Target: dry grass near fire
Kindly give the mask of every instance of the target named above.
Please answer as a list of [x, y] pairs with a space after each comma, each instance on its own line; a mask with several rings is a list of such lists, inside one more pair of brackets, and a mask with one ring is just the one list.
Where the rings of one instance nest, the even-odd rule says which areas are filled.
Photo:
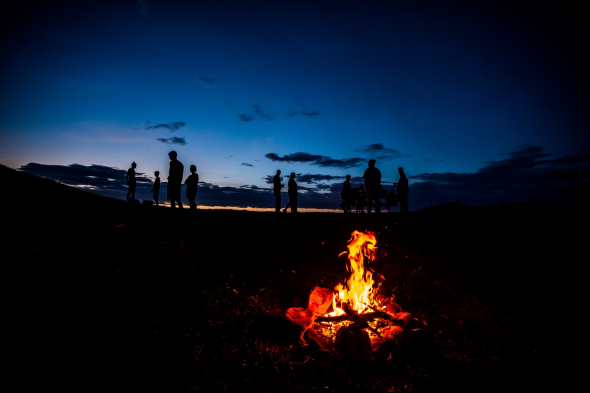
[[[12, 231], [5, 248], [19, 252], [7, 262], [17, 267], [16, 291], [11, 296], [19, 350], [15, 364], [26, 373], [27, 387], [58, 387], [62, 390], [158, 391], [267, 392], [315, 390], [324, 391], [446, 391], [529, 390], [546, 385], [548, 375], [554, 372], [547, 332], [548, 319], [564, 306], [558, 293], [564, 276], [556, 265], [583, 260], [583, 234], [574, 229], [588, 216], [558, 203], [534, 203], [474, 208], [450, 204], [407, 214], [356, 215], [320, 214], [294, 215], [229, 211], [172, 212], [168, 209], [126, 208], [122, 202], [84, 195], [38, 178], [42, 187], [55, 187], [54, 199], [12, 217], [8, 224]], [[314, 287], [332, 288], [346, 277], [346, 256], [340, 256], [354, 230], [374, 232], [377, 240], [376, 259], [368, 264], [381, 284], [380, 294], [394, 296], [397, 303], [422, 323], [421, 334], [401, 341], [385, 362], [361, 363], [345, 362], [336, 351], [322, 349], [310, 340], [307, 347], [298, 343], [300, 328], [284, 317], [288, 307], [306, 307], [309, 294]], [[9, 174], [22, 183], [21, 174]]]

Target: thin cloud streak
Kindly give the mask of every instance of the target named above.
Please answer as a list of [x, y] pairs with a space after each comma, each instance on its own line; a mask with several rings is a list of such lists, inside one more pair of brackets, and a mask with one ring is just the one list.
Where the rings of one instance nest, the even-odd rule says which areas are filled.
[[321, 167], [349, 168], [361, 166], [361, 163], [367, 162], [365, 158], [334, 159], [330, 157], [319, 155], [314, 155], [302, 152], [296, 152], [298, 153], [289, 154], [282, 157], [274, 153], [268, 153], [264, 156], [274, 162], [281, 162], [294, 163], [292, 162], [308, 163], [312, 165], [317, 165]]
[[373, 144], [370, 144], [354, 150], [358, 152], [373, 156], [374, 159], [383, 161], [387, 161], [396, 158], [404, 158], [411, 157], [411, 154], [402, 153], [395, 149], [387, 148], [381, 143], [377, 143]]
[[187, 144], [184, 137], [173, 137], [169, 138], [159, 138], [155, 139], [163, 143], [180, 145], [182, 146]]
[[151, 126], [147, 126], [147, 124], [144, 128], [145, 130], [156, 129], [164, 128], [169, 130], [170, 132], [174, 132], [181, 128], [185, 126], [187, 124], [184, 122], [172, 122], [174, 123], [164, 124], [160, 124]]

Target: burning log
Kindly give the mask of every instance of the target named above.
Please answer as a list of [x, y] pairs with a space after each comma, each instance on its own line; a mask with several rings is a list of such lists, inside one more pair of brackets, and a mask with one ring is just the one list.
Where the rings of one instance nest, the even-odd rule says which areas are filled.
[[324, 314], [328, 309], [333, 299], [333, 291], [325, 288], [315, 287], [312, 291], [310, 295], [307, 308], [297, 307], [289, 308], [286, 312], [286, 316], [293, 322], [301, 326], [303, 329], [300, 335], [299, 340], [302, 345], [306, 346], [307, 344], [304, 338], [304, 334], [308, 331], [308, 337], [316, 342], [322, 349], [326, 349], [331, 346], [317, 333], [312, 329], [308, 329], [313, 325], [315, 318], [319, 315]]
[[328, 350], [334, 349], [332, 345], [313, 329], [308, 329], [307, 332], [308, 338], [316, 342], [321, 349]]
[[[394, 315], [384, 312], [378, 310], [374, 310], [376, 311], [364, 314], [358, 314], [361, 318], [367, 321], [371, 321], [377, 319], [383, 319], [391, 321], [400, 325], [406, 328], [413, 328], [417, 327], [418, 321], [412, 317], [410, 313], [405, 312], [401, 312]], [[314, 322], [319, 322], [336, 323], [344, 321], [355, 321], [347, 314], [336, 316], [326, 316], [328, 317], [321, 316], [316, 318]]]
[[299, 341], [302, 345], [307, 346], [304, 336], [305, 332], [312, 326], [316, 315], [309, 309], [304, 309], [301, 307], [294, 307], [287, 309], [286, 314], [287, 318], [303, 328], [300, 334]]
[[335, 343], [336, 349], [342, 360], [346, 362], [374, 363], [375, 361], [371, 346], [371, 341], [367, 332], [355, 323], [348, 326], [344, 326], [339, 329], [336, 336]]
[[326, 288], [316, 287], [312, 290], [308, 303], [308, 308], [312, 310], [316, 315], [320, 315], [325, 314], [331, 304], [333, 300], [334, 295], [332, 290]]
[[354, 310], [350, 307], [350, 305], [346, 303], [342, 305], [342, 308], [345, 312], [348, 317], [356, 324], [357, 324], [358, 328], [364, 329], [366, 328], [370, 330], [378, 336], [380, 336], [379, 332], [375, 329], [370, 326], [369, 325], [367, 320], [365, 319]]

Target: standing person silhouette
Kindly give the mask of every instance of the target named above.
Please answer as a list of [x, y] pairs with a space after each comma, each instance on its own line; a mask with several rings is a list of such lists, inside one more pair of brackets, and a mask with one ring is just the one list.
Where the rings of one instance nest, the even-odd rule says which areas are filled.
[[135, 162], [132, 162], [131, 166], [128, 170], [126, 174], [126, 182], [129, 188], [126, 198], [126, 200], [129, 200], [131, 196], [131, 198], [135, 199], [136, 184], [135, 169], [137, 165]]
[[400, 206], [400, 212], [409, 212], [409, 208], [407, 198], [409, 194], [409, 187], [408, 180], [406, 176], [402, 167], [398, 167], [398, 172], [400, 176], [398, 183], [396, 183], [398, 191], [397, 192], [397, 196]]
[[158, 204], [159, 199], [160, 181], [159, 175], [160, 173], [159, 171], [155, 171], [154, 176], [155, 174], [156, 179], [154, 180], [154, 184], [152, 189], [149, 191], [153, 192], [153, 199], [155, 200], [156, 206], [159, 206], [159, 202]]
[[356, 204], [357, 204], [356, 208], [356, 212], [359, 213], [364, 213], [364, 207], [366, 203], [366, 199], [367, 195], [363, 184], [362, 183], [359, 187], [357, 195]]
[[368, 163], [368, 167], [365, 171], [363, 176], [365, 184], [365, 188], [367, 196], [367, 212], [371, 213], [372, 206], [372, 202], [375, 201], [375, 212], [380, 214], [380, 209], [379, 192], [381, 188], [381, 173], [379, 169], [375, 167], [376, 159], [370, 159]]
[[297, 188], [297, 184], [294, 179], [296, 175], [293, 171], [290, 175], [290, 178], [288, 182], [288, 191], [289, 201], [283, 211], [285, 214], [289, 206], [291, 209], [291, 213], [297, 213], [297, 207], [298, 197]]
[[170, 159], [170, 164], [168, 180], [167, 191], [167, 197], [170, 201], [171, 205], [171, 208], [175, 209], [175, 202], [178, 202], [179, 208], [182, 209], [183, 207], [180, 196], [181, 194], [181, 190], [184, 166], [177, 158], [177, 153], [174, 151], [170, 151], [168, 155]]
[[196, 172], [197, 169], [195, 165], [191, 165], [190, 168], [191, 175], [185, 180], [186, 188], [186, 195], [189, 201], [190, 210], [197, 210], [197, 206], [195, 201], [198, 189], [199, 176]]
[[280, 176], [281, 172], [280, 170], [277, 170], [276, 174], [273, 178], [273, 191], [275, 198], [275, 213], [280, 213], [281, 199], [281, 189], [285, 185], [281, 184], [281, 180]]
[[343, 202], [340, 203], [340, 207], [343, 209], [344, 213], [351, 213], [351, 207], [352, 203], [351, 199], [352, 195], [352, 189], [351, 182], [350, 183], [351, 176], [350, 175], [346, 175], [346, 180], [343, 184], [343, 189], [342, 187], [341, 195]]

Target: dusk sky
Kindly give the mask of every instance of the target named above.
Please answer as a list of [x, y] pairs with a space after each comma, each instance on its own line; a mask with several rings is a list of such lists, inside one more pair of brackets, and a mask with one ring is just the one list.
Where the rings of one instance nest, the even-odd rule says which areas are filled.
[[126, 197], [125, 173], [133, 161], [137, 162], [139, 200], [148, 199], [156, 169], [165, 183], [169, 165], [168, 152], [175, 149], [188, 177], [190, 164], [196, 164], [201, 182], [197, 199], [198, 205], [273, 207], [270, 179], [280, 168], [286, 185], [290, 172], [297, 173], [301, 208], [338, 208], [343, 179], [349, 173], [358, 187], [369, 158], [376, 158], [386, 189], [399, 179], [397, 168], [403, 166], [410, 181], [409, 209], [457, 200], [474, 205], [541, 199], [564, 199], [570, 184], [588, 179], [590, 165], [588, 33], [583, 9], [565, 2], [527, 5], [521, 2], [325, 1], [125, 1], [9, 2], [2, 6], [0, 122], [0, 164], [118, 198]]

